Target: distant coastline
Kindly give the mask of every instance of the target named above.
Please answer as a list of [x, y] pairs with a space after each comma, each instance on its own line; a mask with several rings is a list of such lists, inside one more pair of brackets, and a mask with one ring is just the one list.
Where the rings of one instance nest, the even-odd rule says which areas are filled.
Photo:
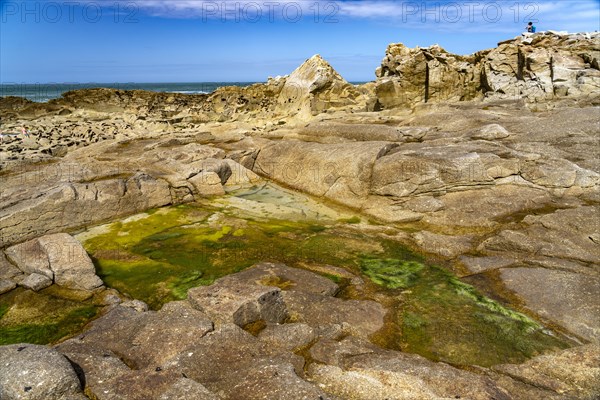
[[191, 94], [205, 94], [210, 93], [223, 86], [238, 86], [243, 87], [251, 85], [257, 82], [198, 82], [194, 83], [37, 83], [33, 84], [7, 83], [0, 84], [0, 97], [13, 96], [22, 97], [35, 102], [44, 102], [61, 97], [63, 93], [74, 90], [97, 88], [108, 88], [124, 90], [140, 90], [160, 92]]
[[[74, 90], [97, 88], [108, 88], [124, 90], [140, 90], [158, 92], [188, 94], [208, 94], [213, 92], [220, 87], [231, 86], [246, 87], [259, 82], [190, 82], [188, 83], [36, 83], [32, 84], [26, 83], [6, 83], [0, 84], [0, 97], [4, 97], [13, 96], [25, 98], [32, 101], [42, 103], [61, 97], [63, 93]], [[354, 84], [361, 84], [365, 82], [351, 82]]]

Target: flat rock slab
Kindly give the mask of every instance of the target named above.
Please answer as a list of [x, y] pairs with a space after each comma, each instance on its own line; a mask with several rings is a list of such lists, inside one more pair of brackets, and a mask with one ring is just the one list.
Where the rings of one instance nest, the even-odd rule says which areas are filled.
[[572, 332], [588, 340], [596, 342], [600, 341], [600, 302], [597, 297], [600, 292], [600, 278], [556, 270], [541, 268], [509, 268], [501, 270], [501, 278], [508, 289], [513, 291], [525, 301], [526, 307], [545, 318], [555, 321]]
[[[315, 381], [329, 394], [345, 398], [371, 400], [400, 399], [464, 398], [486, 400], [490, 399], [507, 400], [511, 398], [489, 378], [454, 368], [446, 364], [433, 362], [417, 355], [382, 349], [360, 339], [349, 337], [339, 341], [321, 340], [314, 345], [310, 352], [318, 363], [311, 364], [308, 373], [311, 380]], [[324, 362], [332, 365], [319, 364]]]
[[548, 388], [557, 393], [563, 394], [562, 398], [593, 399], [600, 398], [600, 346], [596, 344], [591, 344], [570, 349], [557, 353], [538, 356], [520, 365], [505, 364], [492, 367], [497, 371], [510, 376], [519, 381], [526, 382], [537, 387]]
[[84, 399], [79, 379], [75, 371], [67, 359], [57, 351], [49, 347], [27, 344], [17, 344], [0, 347], [0, 398], [4, 400], [15, 400], [19, 399], [36, 400], [43, 400], [54, 399], [59, 400]]

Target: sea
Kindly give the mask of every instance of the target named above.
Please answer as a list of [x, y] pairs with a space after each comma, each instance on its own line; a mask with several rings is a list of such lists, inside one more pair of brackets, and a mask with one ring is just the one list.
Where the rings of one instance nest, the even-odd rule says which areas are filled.
[[61, 97], [63, 93], [74, 90], [96, 88], [109, 88], [125, 90], [142, 90], [160, 92], [190, 94], [204, 94], [211, 93], [221, 86], [238, 86], [243, 87], [251, 85], [257, 82], [198, 82], [196, 83], [34, 83], [36, 84], [4, 83], [0, 84], [0, 97], [11, 96], [23, 97], [36, 102], [46, 102], [53, 99]]

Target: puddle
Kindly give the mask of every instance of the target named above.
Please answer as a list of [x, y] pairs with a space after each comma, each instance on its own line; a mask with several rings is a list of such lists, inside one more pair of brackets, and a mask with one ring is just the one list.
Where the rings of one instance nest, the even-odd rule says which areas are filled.
[[[483, 295], [442, 268], [429, 264], [397, 242], [361, 232], [366, 222], [351, 213], [316, 202], [310, 198], [270, 184], [200, 204], [177, 206], [149, 212], [85, 232], [78, 236], [94, 260], [98, 273], [107, 285], [133, 297], [144, 301], [157, 310], [166, 302], [184, 298], [191, 287], [210, 284], [220, 277], [240, 271], [262, 261], [280, 262], [293, 266], [317, 270], [324, 265], [339, 267], [363, 277], [367, 283], [361, 290], [348, 285], [342, 293], [345, 298], [376, 299], [389, 309], [386, 327], [371, 338], [375, 342], [388, 348], [417, 353], [429, 358], [459, 365], [475, 365], [488, 366], [500, 363], [517, 363], [548, 350], [569, 347], [567, 342], [525, 315], [507, 308]], [[350, 280], [343, 276], [323, 274], [347, 286]]]

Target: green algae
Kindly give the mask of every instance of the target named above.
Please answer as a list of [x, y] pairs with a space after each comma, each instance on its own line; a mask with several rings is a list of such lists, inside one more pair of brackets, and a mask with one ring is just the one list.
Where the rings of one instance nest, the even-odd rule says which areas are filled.
[[[335, 217], [328, 219], [278, 219], [224, 207], [215, 207], [205, 204], [166, 208], [110, 225], [100, 233], [86, 239], [84, 245], [93, 257], [99, 274], [107, 285], [133, 297], [145, 301], [155, 310], [167, 302], [185, 298], [189, 288], [210, 284], [220, 277], [243, 270], [259, 262], [279, 262], [298, 267], [309, 264], [341, 267], [364, 275], [371, 281], [366, 292], [359, 292], [356, 298], [383, 298], [390, 311], [386, 327], [372, 338], [375, 342], [385, 347], [417, 353], [432, 359], [460, 365], [490, 365], [509, 362], [519, 362], [550, 349], [567, 347], [567, 343], [524, 314], [510, 309], [478, 292], [476, 288], [461, 281], [443, 268], [431, 264], [395, 241], [369, 236], [353, 229], [345, 229], [345, 225], [361, 222]], [[266, 282], [286, 290], [290, 285], [286, 282]], [[337, 283], [344, 280], [331, 274], [321, 274]], [[270, 197], [255, 193], [251, 197], [266, 201]], [[285, 200], [275, 195], [278, 202]]]
[[19, 343], [48, 344], [53, 343], [79, 332], [90, 320], [96, 316], [98, 309], [89, 302], [74, 301], [56, 297], [48, 293], [53, 293], [47, 290], [37, 293], [22, 289], [18, 289], [0, 297], [0, 345]]
[[394, 259], [362, 258], [361, 263], [361, 269], [364, 274], [370, 278], [373, 282], [391, 289], [406, 288], [412, 285], [418, 278], [418, 272], [425, 268], [424, 265], [415, 261], [409, 261]]

